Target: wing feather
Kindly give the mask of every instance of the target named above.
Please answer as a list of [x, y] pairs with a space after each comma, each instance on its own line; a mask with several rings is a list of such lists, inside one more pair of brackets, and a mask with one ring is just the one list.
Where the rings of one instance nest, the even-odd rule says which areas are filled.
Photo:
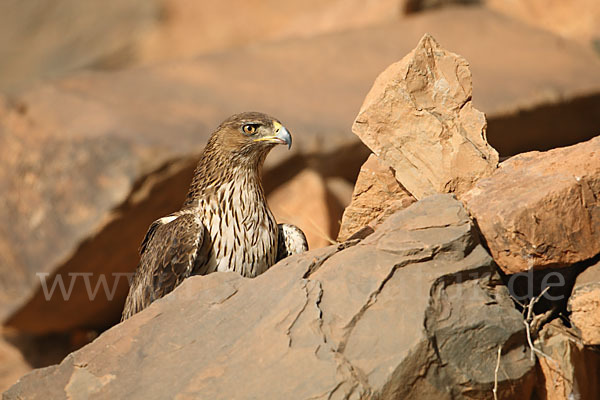
[[308, 243], [303, 231], [294, 225], [288, 224], [278, 224], [278, 247], [277, 262], [291, 255], [303, 253], [308, 250]]
[[182, 281], [193, 273], [199, 263], [205, 262], [208, 256], [206, 246], [203, 246], [205, 235], [205, 228], [196, 215], [189, 213], [181, 215], [162, 218], [154, 222], [150, 227], [142, 243], [140, 263], [133, 278], [122, 316], [122, 321], [145, 308], [155, 300], [162, 297], [176, 288]]

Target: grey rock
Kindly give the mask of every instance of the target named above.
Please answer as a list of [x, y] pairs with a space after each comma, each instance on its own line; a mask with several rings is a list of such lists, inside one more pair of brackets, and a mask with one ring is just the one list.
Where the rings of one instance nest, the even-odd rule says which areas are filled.
[[230, 272], [190, 278], [169, 295], [123, 323], [111, 328], [90, 344], [66, 357], [60, 364], [29, 373], [4, 394], [4, 399], [71, 398], [104, 398], [317, 399], [365, 398], [380, 399], [420, 399], [436, 397], [442, 399], [491, 398], [497, 349], [502, 344], [505, 367], [499, 378], [500, 393], [506, 398], [530, 398], [535, 367], [524, 350], [524, 326], [520, 315], [514, 308], [504, 287], [497, 285], [490, 257], [478, 242], [463, 206], [450, 195], [435, 195], [392, 215], [368, 238], [287, 258], [256, 279], [246, 279]]

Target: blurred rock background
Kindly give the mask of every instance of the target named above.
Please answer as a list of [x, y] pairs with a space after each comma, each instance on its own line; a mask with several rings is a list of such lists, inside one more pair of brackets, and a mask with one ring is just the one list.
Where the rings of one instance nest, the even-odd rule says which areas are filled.
[[[466, 57], [473, 74], [473, 104], [487, 115], [488, 140], [503, 158], [531, 150], [546, 150], [585, 141], [600, 133], [600, 3], [595, 0], [456, 0], [340, 0], [320, 1], [228, 0], [217, 2], [185, 0], [28, 1], [6, 0], [0, 3], [0, 308], [4, 335], [0, 345], [0, 390], [8, 387], [27, 370], [55, 363], [118, 321], [128, 284], [122, 274], [133, 272], [137, 262], [137, 249], [150, 222], [180, 207], [196, 161], [211, 131], [226, 115], [247, 110], [259, 110], [278, 116], [294, 134], [293, 150], [276, 149], [265, 166], [265, 187], [278, 220], [297, 224], [306, 232], [312, 249], [325, 246], [336, 240], [344, 208], [348, 205], [359, 170], [370, 152], [351, 131], [352, 123], [377, 74], [411, 50], [424, 33], [432, 33], [445, 48]], [[46, 302], [39, 273], [45, 273], [50, 283], [61, 275], [70, 294], [68, 302], [56, 295]], [[89, 285], [96, 287], [102, 274], [115, 294], [111, 301], [102, 296], [90, 302], [82, 274], [91, 274]]]

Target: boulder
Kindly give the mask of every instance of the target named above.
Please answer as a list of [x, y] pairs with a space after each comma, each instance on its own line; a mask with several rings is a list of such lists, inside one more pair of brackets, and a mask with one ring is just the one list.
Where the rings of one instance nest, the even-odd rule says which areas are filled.
[[575, 282], [568, 304], [568, 309], [571, 313], [570, 320], [574, 326], [579, 332], [580, 337], [584, 344], [589, 345], [600, 345], [600, 262], [589, 267], [578, 276]]
[[418, 199], [437, 193], [462, 193], [470, 189], [475, 181], [492, 173], [498, 164], [498, 153], [486, 142], [486, 122], [484, 114], [473, 107], [471, 73], [465, 59], [442, 48], [432, 36], [426, 34], [420, 41], [416, 48], [400, 61], [390, 66], [379, 76], [365, 99], [353, 126], [353, 132], [385, 163], [393, 169], [397, 181], [413, 196]]
[[585, 347], [576, 336], [557, 319], [544, 326], [534, 344], [539, 349], [546, 355], [538, 357], [540, 374], [537, 380], [536, 394], [538, 399], [549, 400], [595, 399], [600, 391], [600, 384], [597, 377], [600, 366], [600, 356], [597, 352]]
[[591, 258], [600, 253], [600, 136], [587, 142], [544, 152], [530, 152], [515, 156], [503, 162], [494, 174], [477, 182], [474, 188], [461, 197], [477, 224], [495, 261], [505, 273], [512, 274], [533, 269], [556, 268], [565, 267]]
[[407, 207], [416, 200], [396, 180], [393, 171], [372, 153], [361, 168], [352, 196], [351, 202], [344, 212], [338, 237], [338, 241], [344, 241], [365, 227], [374, 228], [396, 211]]
[[21, 398], [121, 398], [133, 395], [143, 398], [335, 398], [441, 398], [491, 398], [498, 345], [503, 345], [503, 373], [497, 378], [501, 398], [531, 398], [535, 366], [524, 349], [525, 338], [522, 318], [494, 273], [491, 258], [477, 241], [475, 231], [462, 205], [449, 195], [439, 195], [422, 200], [388, 218], [373, 235], [359, 243], [349, 242], [287, 258], [256, 279], [247, 279], [233, 273], [218, 273], [187, 279], [181, 286], [137, 315], [103, 333], [95, 341], [65, 358], [60, 364], [29, 373], [3, 395], [6, 400]]

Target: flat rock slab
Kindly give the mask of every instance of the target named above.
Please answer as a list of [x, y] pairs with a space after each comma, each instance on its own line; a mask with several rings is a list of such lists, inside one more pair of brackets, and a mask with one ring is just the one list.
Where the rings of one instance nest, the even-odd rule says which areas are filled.
[[600, 136], [586, 142], [545, 152], [531, 152], [515, 156], [500, 164], [500, 168], [491, 176], [477, 182], [474, 188], [461, 197], [482, 233], [493, 257], [502, 270], [508, 274], [554, 267], [565, 267], [591, 258], [600, 253]]
[[513, 398], [530, 398], [535, 368], [525, 351], [522, 317], [514, 308], [505, 287], [494, 284], [491, 258], [476, 240], [475, 232], [462, 205], [450, 196], [442, 195], [425, 199], [389, 217], [376, 233], [359, 243], [328, 247], [286, 259], [256, 279], [245, 279], [234, 273], [219, 273], [187, 279], [178, 289], [137, 315], [103, 333], [97, 340], [65, 358], [61, 364], [31, 372], [4, 394], [4, 399], [69, 398], [169, 398], [252, 399], [260, 398], [314, 399], [371, 398], [487, 398], [492, 390], [498, 345], [503, 345], [504, 370], [499, 377], [499, 392]]

